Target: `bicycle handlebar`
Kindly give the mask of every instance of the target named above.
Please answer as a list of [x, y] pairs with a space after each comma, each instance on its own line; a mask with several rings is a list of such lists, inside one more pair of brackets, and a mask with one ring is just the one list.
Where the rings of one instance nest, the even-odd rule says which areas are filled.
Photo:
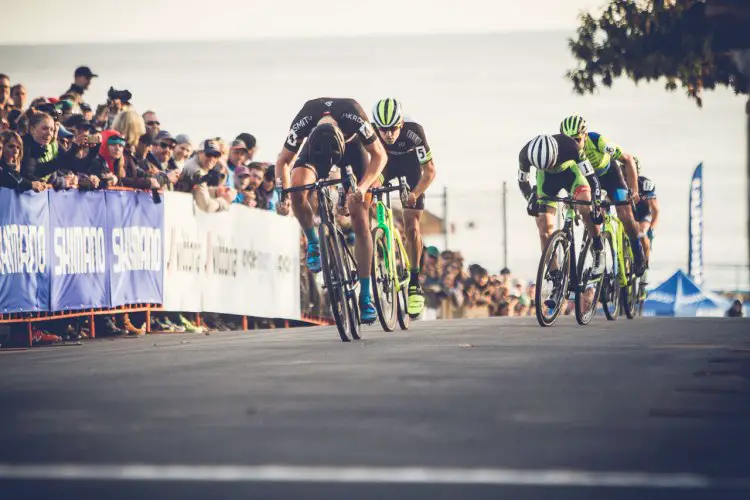
[[391, 193], [389, 192], [399, 191], [402, 205], [406, 206], [408, 202], [408, 198], [411, 191], [405, 176], [398, 178], [399, 182], [395, 185], [388, 185], [376, 188], [371, 188], [367, 191], [376, 196], [382, 194]]
[[338, 184], [343, 183], [343, 179], [331, 179], [329, 180], [319, 180], [313, 183], [299, 186], [295, 186], [284, 189], [281, 189], [281, 193], [284, 194], [309, 190], [316, 189], [324, 187]]
[[561, 198], [563, 197], [544, 197], [537, 200], [540, 201], [554, 201], [564, 203], [571, 205], [591, 205], [592, 201], [577, 200], [569, 197]]

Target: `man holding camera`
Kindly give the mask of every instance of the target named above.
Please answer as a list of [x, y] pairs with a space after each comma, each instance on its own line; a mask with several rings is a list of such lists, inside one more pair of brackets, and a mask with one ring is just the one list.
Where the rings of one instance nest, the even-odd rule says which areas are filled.
[[198, 207], [202, 210], [208, 212], [215, 212], [228, 210], [236, 195], [236, 190], [224, 186], [225, 176], [219, 167], [218, 162], [221, 153], [218, 143], [213, 139], [207, 139], [198, 144], [197, 154], [185, 163], [175, 190], [185, 192], [191, 192]]

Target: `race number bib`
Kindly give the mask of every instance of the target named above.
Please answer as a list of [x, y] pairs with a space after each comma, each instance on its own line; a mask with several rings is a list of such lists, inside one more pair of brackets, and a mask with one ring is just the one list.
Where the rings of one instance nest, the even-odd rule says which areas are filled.
[[645, 192], [649, 192], [653, 191], [655, 187], [653, 182], [650, 180], [644, 180], [643, 185], [643, 191]]
[[424, 146], [420, 146], [416, 148], [415, 149], [419, 162], [422, 163], [426, 162], [428, 159], [426, 150]]
[[578, 165], [583, 175], [586, 176], [593, 174], [594, 170], [589, 160], [585, 160], [583, 161], [578, 163]]

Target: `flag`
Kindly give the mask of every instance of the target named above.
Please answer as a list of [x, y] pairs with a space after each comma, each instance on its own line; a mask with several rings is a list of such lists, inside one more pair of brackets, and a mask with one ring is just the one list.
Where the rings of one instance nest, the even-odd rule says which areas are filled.
[[689, 205], [689, 243], [688, 266], [688, 275], [696, 284], [701, 285], [703, 281], [703, 250], [702, 246], [703, 234], [703, 193], [702, 162], [695, 169], [693, 173], [690, 190]]

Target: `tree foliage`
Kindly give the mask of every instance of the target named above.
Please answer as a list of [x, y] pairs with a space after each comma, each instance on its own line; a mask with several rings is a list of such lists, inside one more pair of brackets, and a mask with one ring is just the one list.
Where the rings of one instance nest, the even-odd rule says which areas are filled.
[[572, 81], [575, 91], [580, 94], [593, 93], [600, 85], [610, 87], [614, 79], [624, 74], [636, 82], [643, 80], [650, 81], [665, 77], [667, 90], [674, 91], [680, 86], [701, 106], [703, 90], [723, 86], [731, 87], [736, 93], [745, 93], [748, 81], [735, 67], [729, 53], [715, 50], [715, 42], [720, 27], [706, 15], [706, 3], [702, 0], [652, 0], [636, 2], [632, 0], [611, 0], [599, 18], [586, 14], [581, 15], [576, 39], [569, 39], [569, 46], [579, 65], [565, 76]]

